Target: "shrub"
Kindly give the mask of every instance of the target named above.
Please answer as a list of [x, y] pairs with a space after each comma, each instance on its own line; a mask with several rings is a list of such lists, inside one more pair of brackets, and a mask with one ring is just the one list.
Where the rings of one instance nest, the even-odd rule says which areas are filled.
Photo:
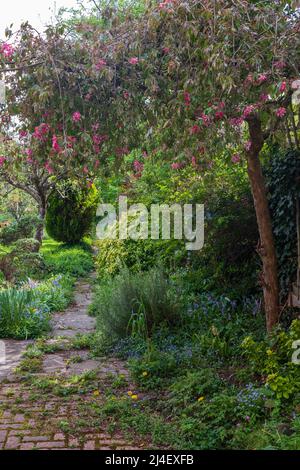
[[176, 323], [179, 318], [176, 294], [173, 292], [171, 297], [171, 290], [169, 284], [159, 269], [154, 269], [146, 273], [130, 274], [128, 270], [124, 269], [120, 274], [113, 279], [109, 279], [97, 289], [92, 309], [92, 311], [97, 317], [99, 330], [103, 332], [105, 337], [122, 338], [130, 334], [139, 335], [146, 337], [151, 334], [154, 328], [158, 325], [164, 323], [171, 325]]
[[270, 336], [261, 341], [255, 341], [251, 336], [247, 336], [243, 341], [242, 346], [245, 355], [249, 361], [253, 371], [254, 372], [265, 378], [266, 386], [273, 391], [274, 396], [278, 399], [288, 399], [297, 394], [300, 386], [300, 370], [298, 364], [293, 363], [292, 358], [294, 350], [293, 345], [294, 341], [298, 341], [300, 337], [300, 321], [295, 319], [287, 332], [280, 328]]
[[37, 216], [30, 215], [26, 215], [22, 217], [17, 221], [14, 221], [8, 226], [2, 229], [0, 235], [0, 242], [6, 245], [8, 245], [13, 243], [20, 239], [30, 238], [33, 237], [35, 231], [37, 227], [39, 220]]
[[99, 249], [96, 261], [97, 272], [99, 277], [103, 277], [109, 275], [117, 275], [125, 266], [133, 272], [146, 271], [154, 267], [159, 262], [169, 269], [181, 265], [186, 256], [186, 250], [182, 241], [174, 240], [133, 240], [129, 239], [123, 240], [118, 240], [107, 239], [103, 240], [98, 240], [96, 244]]
[[85, 235], [89, 234], [96, 216], [96, 212], [98, 200], [98, 193], [94, 185], [89, 188], [82, 188], [75, 182], [67, 181], [62, 184], [60, 188], [53, 192], [49, 198], [46, 217], [46, 229], [48, 234], [56, 241], [73, 244], [81, 241]]
[[17, 251], [13, 251], [1, 257], [0, 262], [0, 269], [4, 276], [7, 281], [18, 281], [26, 279], [28, 277], [33, 277], [39, 275], [44, 271], [45, 267], [43, 259], [41, 254], [28, 252]]
[[34, 253], [38, 253], [40, 248], [40, 242], [34, 239], [30, 238], [28, 239], [20, 239], [13, 244], [12, 251], [14, 253], [19, 253], [23, 254], [25, 252]]

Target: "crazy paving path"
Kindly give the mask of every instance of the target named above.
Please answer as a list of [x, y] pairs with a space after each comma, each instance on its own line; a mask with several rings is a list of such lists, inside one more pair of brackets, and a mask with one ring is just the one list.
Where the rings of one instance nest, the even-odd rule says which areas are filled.
[[91, 302], [91, 279], [77, 282], [74, 302], [65, 312], [54, 314], [52, 320], [52, 336], [40, 344], [36, 342], [37, 351], [23, 360], [22, 355], [30, 342], [6, 341], [7, 364], [0, 365], [0, 449], [36, 450], [98, 450], [127, 450], [142, 449], [143, 443], [132, 445], [131, 438], [119, 432], [111, 417], [101, 412], [104, 395], [114, 392], [114, 386], [124, 388], [124, 394], [134, 386], [129, 383], [129, 375], [122, 361], [109, 358], [91, 358], [83, 339], [95, 330], [95, 320], [88, 315], [88, 308]]

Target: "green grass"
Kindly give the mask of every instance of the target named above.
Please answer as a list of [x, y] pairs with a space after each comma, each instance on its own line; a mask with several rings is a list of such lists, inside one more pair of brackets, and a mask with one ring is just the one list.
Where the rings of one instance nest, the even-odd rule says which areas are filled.
[[93, 270], [94, 265], [91, 246], [91, 242], [87, 239], [83, 242], [79, 244], [71, 246], [56, 242], [51, 239], [44, 239], [41, 250], [45, 263], [47, 271], [53, 274], [68, 274], [74, 277], [83, 277]]

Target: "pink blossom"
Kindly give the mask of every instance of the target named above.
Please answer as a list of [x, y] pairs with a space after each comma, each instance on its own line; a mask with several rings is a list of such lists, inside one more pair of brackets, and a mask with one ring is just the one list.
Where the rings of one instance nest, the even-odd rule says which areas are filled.
[[41, 141], [45, 141], [47, 137], [46, 137], [49, 131], [50, 131], [50, 127], [48, 124], [44, 123], [43, 123], [36, 127], [33, 134], [33, 137]]
[[168, 54], [170, 52], [170, 48], [168, 47], [163, 47], [163, 49], [162, 49], [164, 54]]
[[193, 167], [197, 167], [197, 161], [195, 156], [192, 156], [191, 161], [191, 163]]
[[275, 113], [276, 113], [276, 116], [281, 118], [285, 116], [287, 111], [286, 108], [282, 107], [281, 107], [277, 109]]
[[144, 164], [140, 162], [137, 160], [135, 160], [133, 164], [134, 168], [134, 169], [137, 173], [141, 173], [142, 172], [144, 168]]
[[231, 162], [235, 164], [239, 163], [241, 159], [239, 154], [234, 154], [231, 159]]
[[287, 84], [284, 80], [280, 85], [279, 89], [280, 93], [281, 93], [285, 92], [287, 87]]
[[44, 166], [46, 170], [47, 170], [49, 174], [53, 174], [54, 173], [53, 169], [48, 161], [47, 161]]
[[132, 65], [134, 65], [138, 64], [139, 60], [137, 57], [133, 57], [129, 59], [129, 63]]
[[106, 60], [105, 59], [101, 59], [96, 63], [95, 68], [98, 70], [100, 70], [104, 68], [107, 64]]
[[171, 164], [171, 168], [174, 170], [178, 170], [183, 168], [184, 166], [184, 164], [180, 162], [174, 162]]
[[241, 117], [237, 118], [231, 118], [229, 121], [230, 125], [233, 127], [240, 127], [243, 123], [244, 122], [243, 118], [239, 118]]
[[250, 151], [252, 144], [252, 142], [251, 141], [247, 141], [245, 144], [245, 149], [246, 151]]
[[282, 60], [274, 62], [273, 67], [274, 65], [274, 68], [281, 70], [285, 68], [286, 67], [286, 63], [283, 61]]
[[199, 133], [201, 129], [200, 128], [197, 124], [193, 125], [189, 130], [189, 131], [191, 135]]
[[129, 96], [130, 96], [128, 91], [124, 91], [123, 94], [124, 99], [127, 100], [128, 100]]
[[81, 120], [81, 116], [82, 117], [80, 112], [78, 111], [77, 111], [73, 113], [72, 118], [73, 122], [79, 122]]
[[206, 127], [207, 127], [211, 124], [211, 120], [209, 116], [203, 113], [202, 113], [200, 117], [201, 121], [202, 119], [202, 124]]
[[58, 142], [58, 139], [56, 135], [53, 135], [52, 140], [52, 148], [55, 152], [60, 153], [62, 149], [61, 148]]
[[224, 118], [224, 114], [223, 111], [217, 111], [215, 114], [215, 119], [220, 120]]
[[129, 149], [126, 145], [125, 147], [120, 147], [116, 149], [116, 155], [119, 157], [123, 157], [123, 156], [128, 154], [129, 153]]
[[263, 92], [260, 96], [260, 101], [265, 102], [269, 99], [269, 95], [264, 93]]
[[249, 105], [244, 108], [243, 113], [242, 115], [244, 119], [246, 118], [255, 111], [255, 107], [253, 105]]
[[0, 156], [0, 166], [3, 166], [4, 162], [5, 164], [6, 158], [7, 157], [1, 156]]
[[183, 97], [184, 95], [184, 100], [186, 107], [189, 107], [191, 102], [191, 97], [189, 92], [185, 91], [184, 92]]
[[27, 148], [25, 152], [28, 157], [32, 157], [33, 153], [32, 149], [31, 148]]
[[68, 140], [67, 147], [69, 148], [73, 148], [73, 147], [76, 143], [77, 142], [77, 138], [74, 136], [67, 136], [67, 142]]
[[95, 162], [94, 166], [96, 170], [99, 166], [100, 164], [100, 162], [98, 158]]
[[5, 58], [9, 58], [9, 59], [13, 56], [14, 52], [14, 47], [7, 43], [3, 43], [0, 47], [0, 52]]
[[83, 169], [83, 173], [88, 174], [89, 172], [89, 170], [87, 166], [84, 166]]
[[257, 79], [258, 84], [260, 84], [264, 83], [267, 79], [268, 78], [266, 74], [260, 74], [258, 77], [258, 81]]
[[22, 129], [19, 133], [19, 138], [22, 139], [27, 137], [28, 133], [27, 131], [23, 130]]
[[31, 157], [27, 157], [26, 162], [29, 164], [33, 164], [34, 162], [34, 161]]

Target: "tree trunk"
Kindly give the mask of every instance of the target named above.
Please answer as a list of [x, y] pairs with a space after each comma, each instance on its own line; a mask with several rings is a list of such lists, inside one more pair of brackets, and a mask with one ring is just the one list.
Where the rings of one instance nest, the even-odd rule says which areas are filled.
[[36, 231], [35, 238], [41, 245], [42, 243], [44, 231], [44, 223], [46, 212], [46, 204], [42, 203], [39, 208], [39, 216], [40, 220]]
[[258, 116], [252, 115], [247, 118], [251, 141], [251, 147], [247, 154], [248, 171], [254, 203], [260, 238], [260, 245], [259, 252], [262, 259], [263, 267], [263, 276], [262, 280], [263, 288], [267, 331], [270, 332], [279, 320], [279, 293], [277, 263], [277, 258], [272, 228], [272, 224], [268, 202], [267, 192], [260, 162], [259, 155], [264, 143], [264, 139], [261, 127], [261, 123]]

